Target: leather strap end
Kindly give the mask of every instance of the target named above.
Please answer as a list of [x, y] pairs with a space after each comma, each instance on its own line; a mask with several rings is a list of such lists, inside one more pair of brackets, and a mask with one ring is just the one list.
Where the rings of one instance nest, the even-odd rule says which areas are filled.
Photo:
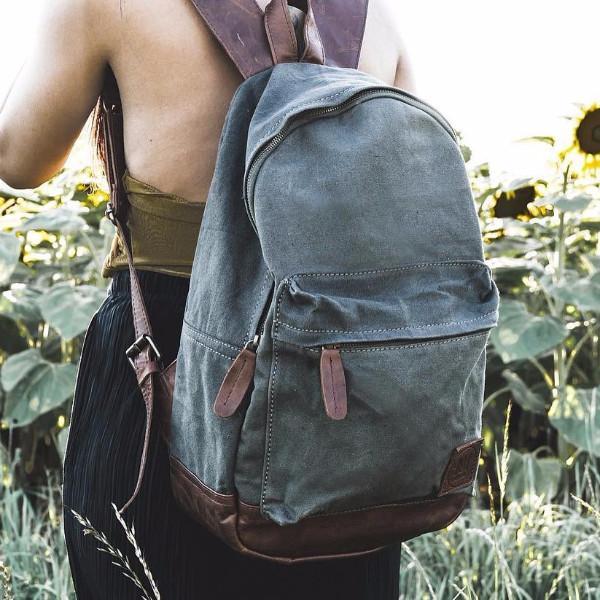
[[149, 360], [141, 364], [136, 366], [135, 371], [139, 387], [143, 385], [146, 379], [155, 373], [160, 373], [162, 370], [160, 365], [157, 361], [153, 360]]
[[147, 377], [144, 382], [140, 387], [144, 400], [146, 411], [146, 416], [145, 429], [142, 452], [140, 459], [137, 478], [134, 490], [131, 496], [119, 511], [120, 514], [124, 513], [131, 504], [135, 501], [141, 489], [143, 481], [149, 448], [153, 411], [154, 383], [152, 377]]
[[307, 62], [317, 64], [324, 65], [326, 61], [325, 49], [319, 31], [313, 9], [312, 0], [307, 0], [307, 11], [304, 22], [304, 34], [305, 48], [302, 56], [300, 59], [301, 62]]
[[237, 410], [243, 401], [249, 389], [254, 377], [256, 362], [256, 353], [245, 347], [238, 355], [227, 372], [221, 385], [213, 406], [213, 410], [216, 415], [223, 418], [231, 417]]
[[323, 348], [320, 361], [320, 368], [321, 386], [323, 399], [327, 416], [334, 420], [343, 420], [347, 415], [347, 393], [343, 362], [342, 361], [340, 350], [338, 349]]
[[264, 23], [268, 41], [274, 64], [286, 63], [298, 61], [298, 48], [295, 31], [289, 12], [287, 0], [271, 0], [265, 9], [264, 18]]

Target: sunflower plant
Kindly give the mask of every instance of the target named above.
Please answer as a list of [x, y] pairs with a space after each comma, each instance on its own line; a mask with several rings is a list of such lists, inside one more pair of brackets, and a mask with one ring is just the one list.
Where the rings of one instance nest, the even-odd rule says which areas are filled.
[[20, 446], [24, 471], [30, 474], [37, 465], [40, 474], [46, 466], [59, 466], [58, 456], [63, 445], [82, 338], [91, 317], [105, 296], [107, 283], [100, 277], [100, 265], [112, 233], [102, 217], [107, 196], [90, 168], [63, 170], [52, 180], [35, 191], [23, 192], [0, 187], [0, 440], [12, 452]]
[[499, 437], [507, 403], [510, 399], [516, 404], [510, 432], [513, 450], [512, 477], [529, 480], [530, 485], [521, 486], [520, 496], [527, 491], [553, 497], [568, 491], [574, 465], [583, 461], [597, 463], [600, 455], [600, 187], [595, 171], [600, 164], [600, 108], [593, 104], [572, 120], [572, 143], [560, 149], [555, 138], [543, 135], [535, 140], [555, 147], [554, 175], [507, 182], [492, 182], [487, 166], [474, 169], [472, 175], [485, 243], [486, 254], [501, 292], [499, 325], [492, 331], [488, 365], [487, 396], [484, 416], [486, 448], [491, 457]]

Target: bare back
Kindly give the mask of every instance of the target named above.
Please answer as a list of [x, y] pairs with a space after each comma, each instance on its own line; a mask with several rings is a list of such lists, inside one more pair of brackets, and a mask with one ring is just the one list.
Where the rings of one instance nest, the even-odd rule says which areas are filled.
[[[87, 43], [98, 45], [88, 51], [98, 63], [110, 64], [118, 80], [123, 104], [126, 160], [132, 175], [162, 190], [195, 201], [205, 201], [214, 167], [219, 137], [229, 102], [242, 79], [196, 11], [190, 0], [56, 0], [63, 10], [56, 18], [69, 22], [68, 5], [87, 4], [85, 19], [94, 23], [88, 30]], [[11, 147], [17, 155], [22, 144], [21, 171], [13, 180], [22, 187], [39, 183], [59, 168], [83, 123], [78, 128], [71, 120], [87, 117], [100, 91], [103, 67], [81, 64], [87, 58], [73, 55], [57, 58], [54, 50], [52, 60], [74, 61], [80, 72], [85, 69], [85, 76], [79, 78], [78, 107], [73, 109], [70, 122], [57, 106], [58, 122], [65, 118], [64, 135], [58, 130], [52, 139], [60, 145], [44, 154], [44, 142], [37, 144], [37, 155], [24, 160], [31, 163], [27, 176], [27, 164], [23, 165], [24, 148], [33, 140], [23, 140], [22, 131], [18, 147]], [[387, 83], [411, 89], [412, 78], [402, 45], [392, 0], [371, 0], [359, 68], [376, 76]], [[36, 90], [36, 83], [28, 79], [43, 77], [44, 57], [34, 56], [21, 77], [0, 116], [0, 177], [10, 183], [11, 165], [18, 171], [16, 155], [8, 155], [4, 162], [2, 151], [11, 148], [10, 144], [3, 144], [3, 135], [18, 137], [12, 131], [18, 122], [29, 122], [36, 117], [15, 95], [49, 94], [50, 82], [43, 90]], [[34, 127], [42, 136], [53, 125], [34, 122]], [[44, 117], [47, 121], [52, 118], [51, 107]], [[52, 41], [48, 39], [46, 51], [51, 51]], [[49, 18], [59, 9], [49, 9]], [[61, 102], [70, 102], [66, 93]], [[39, 168], [32, 163], [39, 160]]]

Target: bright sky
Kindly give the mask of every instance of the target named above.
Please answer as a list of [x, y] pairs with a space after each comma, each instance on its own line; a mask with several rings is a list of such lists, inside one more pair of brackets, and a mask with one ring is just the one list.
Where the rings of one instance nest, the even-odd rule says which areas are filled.
[[[574, 103], [600, 102], [599, 48], [600, 1], [595, 0], [460, 0], [451, 3], [446, 0], [412, 1], [390, 0], [396, 3], [403, 23], [406, 45], [414, 63], [419, 95], [437, 107], [464, 136], [479, 161], [490, 160], [498, 171], [506, 170], [515, 176], [532, 174], [544, 157], [534, 145], [513, 143], [516, 139], [532, 135], [551, 134], [565, 126], [561, 116], [575, 113]], [[4, 95], [26, 54], [35, 29], [37, 15], [44, 0], [0, 0], [0, 22], [2, 26], [2, 47], [0, 53], [0, 95]]]

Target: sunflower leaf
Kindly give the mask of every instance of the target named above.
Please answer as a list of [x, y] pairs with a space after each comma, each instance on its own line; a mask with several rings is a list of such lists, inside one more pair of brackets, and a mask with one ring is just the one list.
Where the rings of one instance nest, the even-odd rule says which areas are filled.
[[600, 457], [600, 410], [598, 406], [600, 402], [600, 386], [592, 389], [584, 389], [567, 386], [565, 394], [554, 401], [549, 412], [549, 418], [551, 423], [568, 442], [589, 453]]
[[511, 449], [508, 464], [509, 476], [507, 482], [507, 496], [514, 501], [527, 496], [544, 496], [549, 502], [558, 492], [563, 469], [561, 461], [555, 458], [537, 458], [534, 454], [528, 453], [523, 454]]
[[515, 360], [533, 358], [551, 349], [563, 341], [569, 335], [566, 327], [556, 318], [549, 316], [539, 316], [529, 313], [525, 304], [515, 300], [504, 299], [500, 301], [498, 326], [491, 331], [490, 339], [504, 363], [508, 363]]

